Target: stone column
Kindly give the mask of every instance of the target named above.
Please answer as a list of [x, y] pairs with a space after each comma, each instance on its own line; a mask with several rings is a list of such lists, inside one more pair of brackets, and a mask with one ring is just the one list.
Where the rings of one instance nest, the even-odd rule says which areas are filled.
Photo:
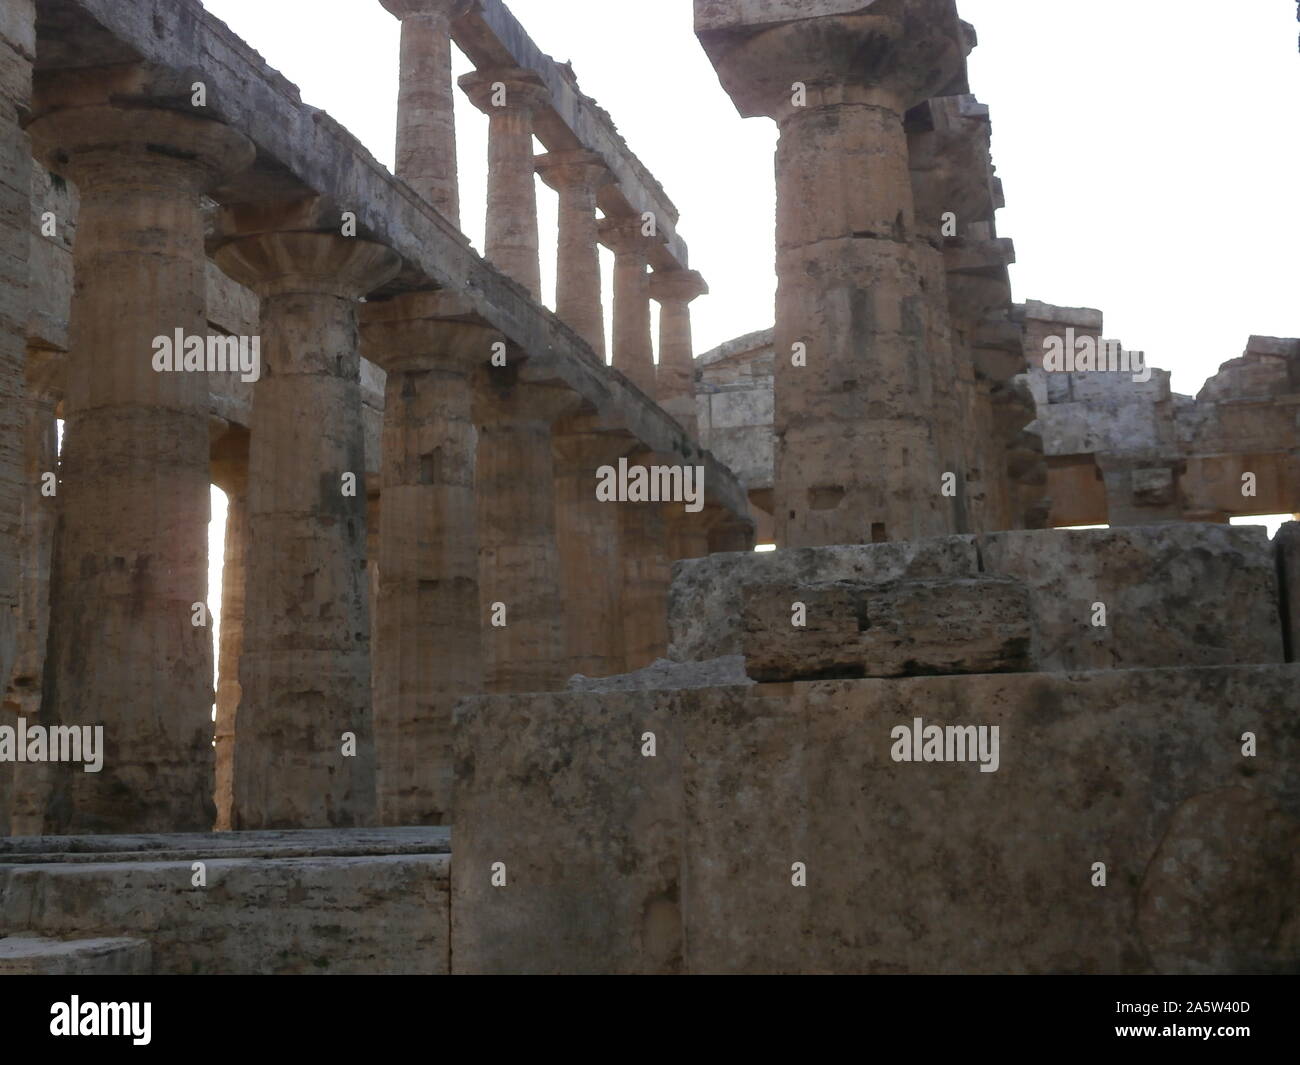
[[477, 435], [472, 416], [472, 374], [489, 360], [500, 335], [469, 314], [453, 293], [415, 292], [365, 305], [362, 328], [366, 355], [387, 371], [383, 434], [381, 510], [376, 628], [374, 725], [376, 738], [379, 817], [382, 825], [451, 823], [453, 776], [451, 747], [453, 706], [461, 697], [483, 691], [483, 645], [475, 484]]
[[[668, 640], [667, 602], [673, 564], [668, 553], [668, 532], [662, 503], [619, 503], [621, 543], [624, 566], [625, 669], [630, 672], [643, 668], [666, 655]], [[644, 451], [629, 459], [629, 466], [652, 464], [653, 456]]]
[[649, 397], [655, 396], [655, 371], [649, 300], [648, 255], [653, 239], [643, 236], [640, 218], [605, 218], [598, 228], [603, 241], [616, 255], [614, 281], [613, 366]]
[[27, 117], [31, 101], [31, 75], [35, 52], [35, 13], [33, 0], [6, 0], [4, 14], [0, 16], [0, 129], [0, 692], [8, 684], [15, 657], [20, 555], [20, 517], [23, 494], [23, 411], [25, 340], [28, 315], [28, 265], [30, 241], [31, 148], [19, 124]]
[[566, 388], [523, 381], [518, 361], [506, 367], [483, 370], [476, 385], [475, 420], [479, 430], [477, 482], [479, 505], [481, 594], [484, 610], [485, 689], [489, 692], [557, 691], [564, 683], [565, 638], [560, 589], [560, 563], [556, 537], [555, 472], [551, 433], [552, 423], [579, 406], [578, 396]]
[[606, 356], [604, 315], [601, 290], [602, 283], [599, 255], [599, 234], [596, 216], [598, 189], [614, 179], [598, 154], [584, 150], [572, 150], [537, 156], [535, 166], [545, 182], [559, 193], [556, 315], [587, 341], [603, 362]]
[[385, 9], [401, 20], [400, 86], [399, 90], [396, 147], [396, 174], [459, 228], [460, 224], [451, 40], [451, 20], [467, 8], [466, 0], [380, 0]]
[[204, 227], [199, 198], [223, 174], [251, 163], [254, 149], [243, 136], [218, 123], [167, 110], [87, 106], [48, 113], [28, 128], [34, 140], [80, 191], [65, 405], [61, 543], [52, 594], [49, 718], [67, 725], [104, 725], [104, 765], [99, 773], [61, 772], [47, 832], [209, 831], [213, 824], [212, 628], [192, 624], [195, 605], [206, 602], [210, 484], [207, 374], [155, 370], [156, 338], [206, 336]]
[[625, 433], [603, 430], [596, 414], [584, 413], [565, 419], [554, 427], [556, 475], [556, 516], [560, 561], [561, 591], [567, 651], [563, 673], [567, 677], [579, 673], [591, 677], [616, 675], [624, 671], [624, 573], [620, 539], [620, 502], [600, 500], [597, 495], [598, 472], [602, 466], [617, 467], [618, 459], [635, 449], [636, 441]]
[[244, 609], [248, 532], [247, 495], [227, 490], [228, 503], [224, 550], [216, 712], [216, 780], [217, 830], [229, 830], [233, 825], [234, 779], [234, 746], [237, 728], [237, 715], [242, 692], [239, 676], [239, 664], [243, 648]]
[[656, 396], [661, 406], [679, 422], [692, 439], [698, 437], [698, 418], [696, 405], [693, 343], [689, 305], [697, 297], [708, 293], [708, 286], [697, 271], [678, 270], [666, 272], [655, 272], [649, 280], [649, 295], [661, 304], [659, 360], [656, 376]]
[[249, 545], [244, 647], [240, 665], [241, 698], [235, 744], [233, 826], [240, 828], [363, 826], [374, 819], [375, 790], [370, 694], [368, 591], [365, 572], [366, 508], [356, 300], [396, 275], [401, 260], [390, 249], [355, 238], [315, 232], [264, 232], [232, 239], [217, 249], [216, 261], [230, 276], [254, 289], [261, 298], [262, 373], [255, 386], [249, 464]]
[[777, 154], [776, 463], [774, 491], [777, 543], [789, 547], [910, 539], [951, 532], [952, 510], [940, 493], [940, 466], [934, 431], [934, 328], [928, 316], [946, 313], [923, 283], [924, 271], [913, 251], [914, 213], [903, 114], [914, 104], [943, 90], [960, 71], [966, 41], [952, 0], [878, 0], [866, 14], [823, 16], [766, 27], [707, 17], [697, 4], [697, 27], [724, 84], [743, 114], [776, 118], [781, 134]]
[[[41, 706], [49, 624], [50, 576], [59, 505], [56, 479], [58, 470], [56, 404], [47, 382], [34, 380], [32, 371], [47, 354], [32, 348], [27, 351], [26, 408], [23, 442], [24, 478], [21, 512], [21, 562], [17, 620], [16, 654], [11, 678], [4, 696], [0, 724], [15, 726], [20, 716], [31, 725], [42, 724]], [[48, 763], [0, 763], [0, 827], [9, 817], [8, 835], [43, 835], [50, 774]]]
[[710, 526], [717, 516], [709, 513], [710, 508], [696, 512], [687, 511], [684, 503], [674, 502], [662, 504], [666, 541], [666, 552], [671, 562], [686, 559], [695, 559], [705, 557], [710, 553], [709, 544]]
[[490, 117], [485, 258], [540, 301], [541, 291], [533, 138], [535, 113], [549, 103], [549, 92], [538, 75], [521, 69], [478, 70], [461, 78], [459, 83], [476, 106]]

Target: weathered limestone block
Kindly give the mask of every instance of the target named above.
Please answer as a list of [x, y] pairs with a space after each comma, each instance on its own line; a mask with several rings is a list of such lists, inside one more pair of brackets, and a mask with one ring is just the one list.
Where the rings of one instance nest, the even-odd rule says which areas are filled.
[[[62, 938], [126, 935], [147, 939], [152, 947], [152, 971], [159, 974], [443, 974], [449, 970], [449, 856], [445, 837], [419, 840], [346, 834], [285, 833], [279, 842], [263, 842], [261, 833], [221, 833], [217, 838], [173, 837], [152, 837], [144, 848], [130, 849], [107, 839], [98, 854], [92, 841], [67, 840], [68, 853], [59, 854], [60, 839], [40, 840], [46, 852], [0, 860], [0, 930]], [[207, 887], [192, 887], [194, 861], [205, 864]]]
[[673, 569], [673, 583], [669, 594], [670, 658], [676, 661], [700, 661], [743, 653], [742, 621], [745, 586], [751, 582], [792, 588], [807, 583], [845, 581], [885, 583], [904, 579], [973, 578], [978, 575], [978, 560], [970, 537], [946, 537], [924, 540], [869, 545], [790, 549], [769, 553], [715, 554], [703, 559], [678, 562]]
[[1274, 800], [1244, 787], [1229, 787], [1188, 798], [1176, 811], [1142, 882], [1137, 923], [1155, 969], [1170, 973], [1211, 974], [1232, 971], [1243, 964], [1252, 971], [1275, 969], [1277, 958], [1300, 959], [1300, 821]]
[[[39, 116], [28, 129], [43, 155], [79, 186], [80, 208], [74, 256], [76, 295], [71, 307], [60, 496], [61, 543], [52, 581], [50, 686], [44, 709], [50, 720], [73, 725], [104, 724], [105, 758], [101, 773], [58, 773], [45, 831], [135, 829], [208, 829], [213, 824], [212, 629], [192, 624], [193, 606], [206, 600], [210, 480], [208, 398], [204, 373], [155, 371], [155, 337], [205, 336], [204, 293], [205, 250], [200, 196], [224, 176], [252, 161], [253, 145], [231, 128], [174, 111], [92, 105], [60, 108]], [[93, 94], [97, 76], [87, 73], [87, 92]]]
[[151, 970], [151, 950], [148, 941], [131, 938], [106, 938], [64, 941], [30, 936], [12, 936], [0, 940], [0, 975], [51, 975], [104, 976], [147, 975]]
[[[1042, 671], [1283, 662], [1276, 565], [1262, 529], [1196, 524], [1173, 524], [1108, 530], [1039, 530], [937, 538], [901, 544], [880, 544], [719, 556], [677, 563], [671, 595], [671, 658], [683, 662], [743, 653], [743, 588], [752, 583], [789, 587], [834, 581], [878, 582], [924, 578], [1004, 578], [1022, 582], [1030, 588], [1034, 623], [1032, 659]], [[1097, 603], [1105, 606], [1105, 625], [1093, 624]], [[1232, 602], [1230, 613], [1217, 607]]]
[[879, 677], [1031, 671], [1032, 622], [1029, 589], [1017, 580], [978, 579], [911, 581], [877, 584], [844, 581], [796, 585], [750, 584], [743, 589], [743, 641], [747, 675], [760, 682], [866, 677]]
[[[668, 738], [676, 692], [621, 692], [596, 695], [553, 694], [465, 700], [457, 709], [457, 812], [455, 860], [452, 867], [452, 935], [455, 973], [667, 973], [683, 971], [680, 844], [681, 805], [680, 743], [661, 743], [654, 757], [643, 756], [646, 733]], [[505, 887], [493, 886], [494, 864], [504, 863]]]
[[[656, 693], [567, 695], [469, 700], [458, 709], [461, 780], [452, 930], [455, 965], [467, 972], [914, 972], [1125, 973], [1290, 971], [1298, 962], [1294, 821], [1300, 813], [1300, 725], [1293, 697], [1300, 666], [1255, 666], [845, 681]], [[998, 728], [997, 756], [959, 763], [895, 761], [895, 728], [928, 724]], [[1239, 737], [1248, 730], [1267, 737], [1268, 753], [1244, 758]], [[506, 863], [508, 887], [491, 886], [492, 862]], [[1230, 915], [1256, 897], [1260, 909], [1234, 923]], [[1106, 888], [1092, 886], [1097, 862], [1106, 863]], [[641, 755], [647, 732], [656, 735], [656, 757]]]

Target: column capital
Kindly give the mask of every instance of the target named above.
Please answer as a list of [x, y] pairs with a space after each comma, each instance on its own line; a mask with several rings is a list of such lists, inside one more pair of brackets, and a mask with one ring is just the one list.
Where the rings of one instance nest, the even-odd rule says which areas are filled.
[[334, 234], [310, 232], [258, 233], [232, 239], [215, 249], [214, 259], [222, 270], [263, 297], [300, 293], [336, 296], [345, 299], [359, 299], [393, 278], [400, 271], [401, 259], [397, 253], [380, 244]]
[[577, 187], [594, 191], [615, 181], [614, 176], [599, 153], [583, 149], [576, 149], [539, 155], [535, 157], [535, 169], [549, 187], [557, 191], [564, 188]]
[[656, 271], [649, 276], [649, 293], [651, 298], [662, 303], [678, 302], [685, 305], [702, 295], [708, 294], [709, 286], [698, 271], [690, 270], [672, 270], [670, 271]]
[[49, 111], [32, 122], [27, 130], [38, 153], [47, 159], [53, 171], [66, 175], [82, 188], [125, 180], [138, 180], [146, 172], [189, 173], [197, 191], [205, 191], [227, 176], [251, 166], [256, 154], [253, 144], [239, 132], [220, 122], [159, 108], [124, 108], [100, 104]]
[[370, 301], [361, 306], [359, 316], [364, 355], [387, 372], [433, 369], [465, 374], [480, 366], [490, 365], [494, 344], [505, 342], [503, 335], [473, 312], [458, 293], [443, 290], [407, 292], [386, 300]]
[[461, 76], [458, 83], [474, 105], [489, 116], [516, 113], [524, 113], [530, 116], [543, 107], [551, 103], [550, 93], [541, 77], [534, 72], [520, 68], [486, 68]]
[[[703, 32], [700, 36], [727, 92], [745, 117], [767, 116], [782, 122], [800, 112], [849, 102], [881, 106], [901, 113], [922, 100], [941, 92], [959, 75], [966, 52], [966, 40], [952, 0], [877, 0], [866, 13], [817, 16], [776, 25], [746, 24], [738, 17], [733, 23]], [[807, 97], [802, 104], [794, 101], [796, 85], [803, 85]]]
[[598, 229], [601, 242], [615, 252], [619, 256], [636, 256], [644, 261], [648, 261], [649, 252], [657, 243], [663, 243], [662, 238], [646, 236], [643, 231], [643, 222], [639, 216], [614, 216], [601, 219]]
[[412, 18], [427, 17], [448, 21], [467, 13], [471, 6], [470, 0], [379, 0], [382, 7], [401, 21]]

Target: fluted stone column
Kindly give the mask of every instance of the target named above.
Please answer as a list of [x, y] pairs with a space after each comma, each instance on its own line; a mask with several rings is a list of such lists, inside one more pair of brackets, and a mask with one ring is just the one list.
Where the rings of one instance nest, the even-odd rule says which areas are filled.
[[659, 360], [656, 376], [656, 396], [661, 406], [679, 422], [692, 438], [698, 437], [698, 417], [696, 404], [694, 354], [689, 304], [696, 298], [708, 293], [708, 286], [697, 271], [678, 270], [654, 273], [649, 280], [649, 294], [661, 304]]
[[565, 677], [580, 673], [588, 677], [616, 675], [624, 671], [624, 576], [620, 529], [620, 509], [626, 504], [597, 498], [598, 472], [602, 466], [616, 467], [619, 459], [636, 448], [636, 441], [625, 433], [603, 430], [596, 415], [585, 412], [560, 421], [554, 428], [557, 534], [560, 556], [561, 591], [567, 650], [564, 671]]
[[370, 707], [368, 590], [365, 571], [366, 519], [357, 300], [395, 275], [401, 262], [390, 249], [358, 239], [313, 232], [266, 232], [231, 239], [215, 252], [218, 265], [261, 296], [262, 376], [255, 386], [249, 465], [249, 546], [243, 653], [240, 664], [241, 699], [235, 740], [234, 823], [236, 828], [362, 826], [373, 820], [375, 796], [373, 734]]
[[743, 114], [772, 116], [781, 128], [777, 155], [776, 462], [774, 490], [777, 543], [789, 547], [917, 538], [952, 531], [952, 508], [941, 494], [941, 461], [932, 426], [935, 414], [934, 314], [946, 314], [941, 294], [929, 293], [913, 246], [915, 222], [903, 115], [912, 105], [943, 90], [960, 69], [965, 40], [952, 0], [878, 0], [867, 13], [810, 18], [768, 27], [708, 21], [697, 4], [697, 26], [724, 84]]
[[653, 239], [643, 235], [640, 218], [606, 218], [600, 223], [599, 230], [603, 243], [615, 252], [613, 344], [612, 364], [649, 397], [655, 396], [655, 369], [649, 300], [648, 255]]
[[[0, 724], [15, 726], [20, 716], [31, 725], [42, 724], [41, 708], [49, 622], [50, 571], [60, 502], [56, 482], [52, 489], [46, 475], [58, 475], [56, 400], [48, 388], [33, 380], [32, 371], [43, 353], [30, 349], [27, 356], [26, 405], [23, 442], [24, 478], [21, 511], [21, 558], [16, 649], [12, 674], [4, 695]], [[0, 826], [8, 823], [7, 835], [43, 835], [50, 771], [48, 763], [7, 763], [0, 764]]]
[[218, 658], [215, 737], [217, 830], [224, 831], [233, 828], [235, 742], [238, 726], [238, 711], [241, 699], [240, 666], [244, 643], [244, 626], [249, 536], [247, 485], [247, 465], [218, 482], [227, 497], [227, 516], [225, 529], [219, 645], [217, 651]]
[[459, 82], [474, 104], [490, 118], [485, 258], [539, 300], [541, 295], [537, 207], [533, 148], [534, 114], [549, 102], [549, 93], [538, 75], [519, 69], [480, 70], [462, 77]]
[[579, 406], [578, 396], [566, 388], [521, 381], [518, 363], [482, 372], [476, 384], [475, 421], [479, 430], [477, 482], [479, 505], [481, 595], [484, 611], [485, 689], [490, 692], [558, 691], [564, 683], [565, 638], [560, 587], [560, 562], [556, 536], [555, 473], [551, 424]]
[[[625, 669], [630, 672], [643, 668], [666, 655], [668, 640], [667, 602], [673, 564], [668, 552], [668, 531], [663, 503], [619, 503], [621, 541], [624, 569], [624, 605]], [[643, 451], [629, 459], [629, 466], [654, 464], [654, 456]]]
[[19, 123], [27, 116], [31, 101], [31, 75], [35, 54], [35, 13], [33, 0], [6, 0], [4, 14], [0, 16], [0, 137], [0, 692], [8, 684], [16, 650], [17, 609], [19, 594], [20, 538], [19, 518], [23, 496], [23, 411], [25, 340], [28, 312], [28, 267], [30, 239], [31, 149]]
[[709, 513], [709, 508], [695, 512], [687, 511], [684, 503], [672, 502], [662, 505], [666, 541], [665, 545], [667, 554], [671, 562], [686, 559], [695, 559], [705, 557], [710, 553], [709, 544], [710, 526], [717, 516]]
[[598, 224], [596, 216], [598, 190], [614, 180], [598, 153], [575, 149], [538, 156], [535, 163], [537, 171], [550, 187], [557, 191], [559, 200], [557, 264], [556, 314], [586, 341], [603, 361], [606, 355]]
[[212, 628], [192, 624], [194, 605], [206, 602], [210, 496], [207, 374], [154, 371], [155, 337], [206, 335], [204, 230], [199, 196], [223, 174], [252, 162], [253, 148], [243, 136], [218, 123], [172, 111], [87, 105], [46, 114], [28, 128], [36, 144], [80, 190], [65, 406], [61, 547], [53, 586], [47, 715], [64, 725], [104, 725], [104, 766], [99, 774], [70, 769], [57, 784], [46, 831], [74, 832], [211, 830], [213, 822]]
[[374, 718], [380, 822], [384, 824], [450, 824], [454, 776], [451, 747], [453, 707], [461, 697], [483, 691], [483, 622], [480, 608], [479, 541], [475, 494], [477, 433], [473, 421], [473, 373], [489, 360], [500, 335], [467, 313], [453, 293], [417, 292], [365, 305], [362, 330], [366, 355], [387, 371], [383, 436], [381, 509], [376, 630]]
[[396, 174], [458, 227], [460, 223], [451, 39], [451, 20], [469, 7], [467, 0], [380, 0], [385, 9], [401, 20], [400, 85], [399, 89], [396, 146]]

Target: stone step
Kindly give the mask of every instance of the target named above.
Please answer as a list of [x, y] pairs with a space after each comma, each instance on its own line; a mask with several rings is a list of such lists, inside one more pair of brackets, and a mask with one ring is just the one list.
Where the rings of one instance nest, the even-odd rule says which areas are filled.
[[[154, 853], [186, 853], [181, 860], [160, 860], [141, 850], [114, 853], [107, 845], [118, 836], [100, 838], [105, 854], [68, 854], [69, 839], [27, 840], [17, 860], [0, 859], [0, 935], [39, 935], [63, 940], [138, 934], [152, 946], [152, 969], [159, 974], [444, 973], [449, 969], [449, 854], [436, 852], [264, 857], [229, 856], [224, 834], [210, 838], [205, 850], [197, 837], [168, 842], [166, 837], [151, 837]], [[279, 853], [290, 854], [348, 833], [282, 833]], [[50, 849], [43, 862], [37, 846], [42, 842]]]
[[83, 975], [88, 976], [147, 975], [152, 971], [151, 948], [147, 940], [126, 937], [61, 940], [26, 934], [0, 938], [0, 975]]

